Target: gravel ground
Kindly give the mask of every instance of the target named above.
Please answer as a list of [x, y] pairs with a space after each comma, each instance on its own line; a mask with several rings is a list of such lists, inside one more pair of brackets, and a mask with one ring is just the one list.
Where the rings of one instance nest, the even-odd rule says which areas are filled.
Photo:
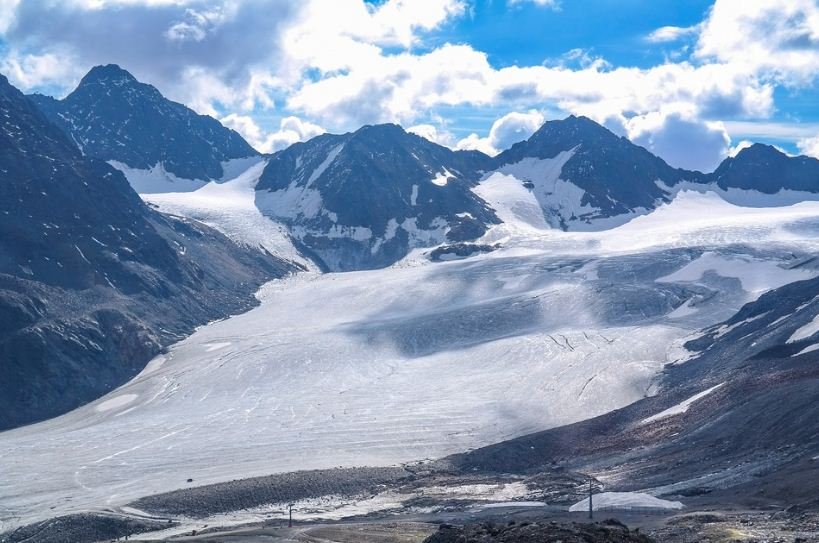
[[306, 471], [278, 474], [186, 489], [146, 497], [129, 504], [131, 507], [154, 514], [167, 515], [182, 515], [194, 518], [202, 518], [215, 514], [251, 508], [272, 503], [291, 503], [299, 500], [330, 495], [349, 496], [377, 490], [379, 485], [396, 484], [412, 476], [412, 472], [396, 467], [380, 468], [353, 468]]

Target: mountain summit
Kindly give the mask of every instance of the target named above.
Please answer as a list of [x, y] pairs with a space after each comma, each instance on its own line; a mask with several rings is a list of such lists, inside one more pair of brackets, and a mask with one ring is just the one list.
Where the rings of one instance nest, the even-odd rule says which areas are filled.
[[166, 99], [155, 87], [140, 82], [127, 71], [114, 64], [92, 68], [72, 93], [62, 100], [34, 94], [30, 97], [48, 118], [74, 140], [85, 155], [108, 161], [115, 161], [132, 168], [144, 170], [160, 166], [167, 172], [181, 178], [207, 180], [220, 178], [223, 174], [222, 163], [229, 160], [253, 156], [258, 154], [238, 133], [225, 127], [211, 117], [198, 114], [181, 104]]
[[758, 191], [767, 194], [774, 194], [783, 189], [816, 193], [819, 192], [819, 160], [805, 156], [790, 157], [773, 146], [762, 144], [755, 144], [740, 151], [735, 157], [727, 158], [710, 177], [722, 189], [735, 188]]
[[480, 237], [488, 224], [497, 222], [495, 215], [470, 189], [479, 180], [482, 171], [491, 168], [491, 159], [482, 153], [451, 150], [405, 131], [396, 124], [365, 126], [351, 134], [319, 136], [305, 143], [297, 143], [272, 157], [257, 186], [256, 202], [262, 212], [287, 224], [295, 238], [328, 268], [334, 270], [382, 267], [402, 258], [410, 249]]
[[543, 210], [546, 220], [551, 226], [566, 229], [596, 229], [592, 223], [618, 216], [626, 217], [652, 209], [659, 203], [668, 201], [669, 193], [660, 185], [672, 186], [684, 180], [703, 182], [704, 174], [674, 168], [644, 148], [634, 144], [626, 138], [618, 136], [599, 124], [585, 117], [571, 116], [563, 120], [548, 121], [528, 139], [516, 144], [496, 157], [496, 167], [499, 172], [515, 175], [530, 187]]

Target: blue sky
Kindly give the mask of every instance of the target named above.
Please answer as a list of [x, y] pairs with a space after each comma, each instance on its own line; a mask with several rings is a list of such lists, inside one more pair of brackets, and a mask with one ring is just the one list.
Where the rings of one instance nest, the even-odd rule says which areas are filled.
[[477, 148], [492, 154], [527, 136], [545, 120], [573, 114], [587, 115], [667, 159], [672, 165], [708, 170], [750, 140], [776, 144], [788, 152], [819, 155], [819, 4], [814, 0], [684, 0], [378, 0], [6, 0], [0, 8], [0, 71], [22, 90], [64, 96], [92, 65], [116, 62], [169, 96], [240, 131], [256, 147], [269, 152], [326, 131], [341, 132], [374, 122], [394, 122], [452, 148]]

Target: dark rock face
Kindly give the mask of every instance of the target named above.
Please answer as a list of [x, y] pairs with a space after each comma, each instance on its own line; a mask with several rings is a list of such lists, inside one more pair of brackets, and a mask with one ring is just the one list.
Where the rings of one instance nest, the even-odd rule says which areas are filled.
[[0, 311], [0, 430], [60, 414], [102, 395], [135, 375], [159, 349], [191, 332], [196, 325], [254, 306], [253, 292], [263, 281], [289, 273], [291, 265], [266, 254], [241, 248], [206, 226], [163, 215], [148, 208], [130, 187], [122, 174], [103, 162], [83, 156], [63, 132], [49, 122], [30, 101], [0, 76]]
[[586, 117], [571, 116], [563, 120], [547, 122], [527, 140], [516, 144], [496, 157], [496, 169], [528, 159], [552, 159], [565, 152], [572, 152], [571, 156], [562, 167], [560, 178], [575, 185], [584, 192], [581, 204], [593, 208], [580, 214], [562, 213], [553, 207], [561, 202], [552, 202], [553, 194], [536, 192], [536, 197], [544, 209], [547, 221], [554, 226], [566, 229], [574, 229], [592, 220], [627, 214], [640, 210], [650, 210], [669, 199], [669, 193], [658, 185], [658, 181], [670, 187], [682, 181], [702, 182], [706, 179], [702, 173], [673, 168], [644, 148], [631, 143], [627, 138], [618, 136]]
[[298, 143], [272, 157], [257, 186], [257, 205], [264, 213], [288, 224], [294, 236], [321, 260], [331, 271], [381, 267], [392, 263], [406, 255], [411, 248], [480, 237], [486, 231], [486, 225], [498, 222], [494, 214], [470, 189], [493, 162], [488, 156], [475, 152], [456, 152], [406, 132], [397, 125], [364, 126], [354, 133], [339, 135], [323, 135], [304, 143]]
[[790, 157], [772, 146], [760, 144], [755, 144], [737, 153], [736, 157], [726, 158], [709, 178], [722, 189], [735, 188], [753, 190], [772, 195], [782, 189], [811, 192], [819, 192], [819, 160], [805, 156]]
[[183, 105], [164, 98], [156, 88], [139, 82], [128, 72], [115, 65], [94, 67], [82, 80], [77, 88], [62, 101], [36, 94], [30, 97], [43, 113], [78, 145], [85, 155], [107, 161], [114, 160], [134, 168], [149, 169], [162, 162], [166, 171], [182, 178], [207, 180], [220, 178], [223, 172], [221, 162], [231, 159], [248, 157], [258, 154], [238, 133], [225, 127], [211, 117], [197, 114]]
[[599, 524], [559, 524], [554, 522], [532, 523], [527, 522], [502, 524], [489, 522], [456, 526], [445, 524], [440, 526], [438, 532], [426, 539], [424, 543], [627, 543], [652, 543], [652, 539], [638, 532], [631, 531], [625, 526], [616, 521], [605, 521]]

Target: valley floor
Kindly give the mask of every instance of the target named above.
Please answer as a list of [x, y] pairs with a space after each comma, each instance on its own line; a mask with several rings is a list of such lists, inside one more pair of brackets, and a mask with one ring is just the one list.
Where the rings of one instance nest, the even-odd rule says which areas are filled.
[[717, 213], [706, 195], [692, 195], [613, 231], [597, 234], [550, 234], [479, 257], [433, 265], [410, 259], [390, 269], [319, 276], [310, 272], [268, 284], [259, 294], [261, 306], [245, 314], [208, 325], [151, 362], [137, 378], [107, 396], [59, 418], [0, 434], [1, 481], [0, 531], [61, 515], [122, 506], [144, 495], [273, 473], [341, 466], [388, 466], [437, 458], [539, 430], [583, 420], [621, 407], [655, 392], [653, 384], [663, 366], [686, 356], [680, 345], [694, 331], [722, 320], [769, 288], [817, 275], [810, 267], [799, 266], [814, 249], [819, 203], [755, 210], [726, 205], [733, 214]]

